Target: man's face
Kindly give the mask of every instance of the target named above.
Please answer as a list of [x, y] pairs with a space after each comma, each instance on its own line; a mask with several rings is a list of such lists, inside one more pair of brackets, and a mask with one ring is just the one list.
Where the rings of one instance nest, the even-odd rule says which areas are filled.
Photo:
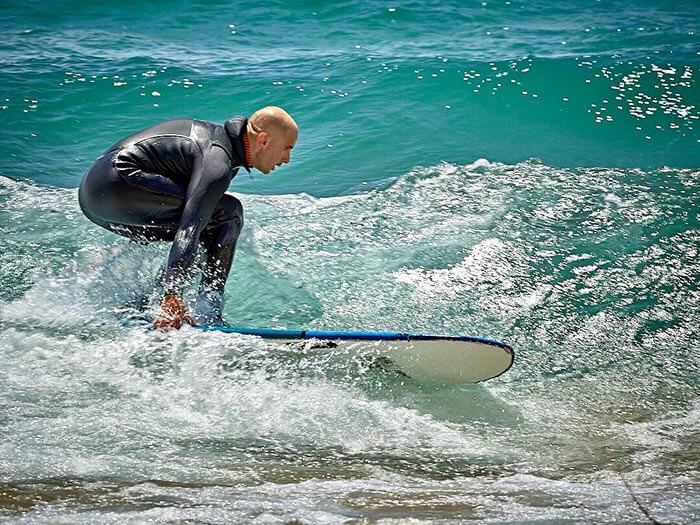
[[256, 156], [254, 167], [265, 174], [269, 173], [277, 167], [290, 161], [291, 153], [297, 139], [297, 131], [293, 129], [289, 130], [265, 133], [266, 137], [260, 137], [262, 141], [261, 147]]

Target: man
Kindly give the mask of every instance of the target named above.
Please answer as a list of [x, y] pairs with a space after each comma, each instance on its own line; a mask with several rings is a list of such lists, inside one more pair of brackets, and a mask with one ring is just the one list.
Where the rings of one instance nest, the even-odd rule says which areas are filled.
[[196, 120], [172, 120], [161, 123], [124, 138], [105, 152], [84, 176], [79, 189], [79, 202], [84, 214], [93, 222], [115, 233], [140, 241], [173, 241], [162, 280], [165, 294], [154, 322], [156, 329], [180, 328], [183, 322], [196, 324], [182, 298], [182, 292], [199, 245], [203, 247], [203, 264], [195, 313], [199, 320], [211, 324], [223, 324], [221, 317], [224, 287], [234, 256], [236, 243], [243, 224], [243, 209], [239, 200], [225, 191], [241, 166], [248, 171], [253, 167], [266, 174], [288, 161], [298, 136], [298, 127], [290, 115], [279, 107], [269, 106], [256, 111], [250, 118], [233, 117], [222, 125]]

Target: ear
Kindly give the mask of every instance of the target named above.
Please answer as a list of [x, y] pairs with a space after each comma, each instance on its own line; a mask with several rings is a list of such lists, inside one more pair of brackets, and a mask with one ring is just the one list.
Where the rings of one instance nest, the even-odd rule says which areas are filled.
[[263, 131], [257, 134], [256, 138], [256, 142], [259, 147], [263, 147], [267, 144], [268, 140], [269, 137], [267, 132]]

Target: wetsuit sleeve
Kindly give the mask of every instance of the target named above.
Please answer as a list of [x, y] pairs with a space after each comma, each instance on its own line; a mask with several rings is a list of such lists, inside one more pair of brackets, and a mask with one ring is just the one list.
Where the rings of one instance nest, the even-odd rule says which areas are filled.
[[192, 169], [192, 175], [188, 186], [181, 220], [171, 248], [163, 281], [166, 293], [180, 293], [188, 269], [192, 263], [196, 252], [201, 233], [206, 227], [219, 201], [227, 189], [231, 179], [231, 167], [229, 157], [222, 148], [213, 148], [205, 155], [195, 159]]

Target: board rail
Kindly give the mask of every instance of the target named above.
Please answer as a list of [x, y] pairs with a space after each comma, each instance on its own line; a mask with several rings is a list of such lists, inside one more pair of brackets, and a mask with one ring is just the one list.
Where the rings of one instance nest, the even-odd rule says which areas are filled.
[[349, 340], [376, 340], [393, 341], [428, 340], [442, 340], [455, 341], [478, 342], [493, 345], [506, 349], [513, 350], [511, 345], [495, 339], [477, 336], [460, 335], [456, 336], [444, 335], [430, 335], [417, 333], [399, 332], [338, 331], [290, 329], [277, 329], [242, 327], [237, 327], [222, 325], [201, 325], [195, 327], [205, 331], [215, 331], [227, 333], [236, 333], [246, 335], [251, 335], [275, 339], [326, 339]]

